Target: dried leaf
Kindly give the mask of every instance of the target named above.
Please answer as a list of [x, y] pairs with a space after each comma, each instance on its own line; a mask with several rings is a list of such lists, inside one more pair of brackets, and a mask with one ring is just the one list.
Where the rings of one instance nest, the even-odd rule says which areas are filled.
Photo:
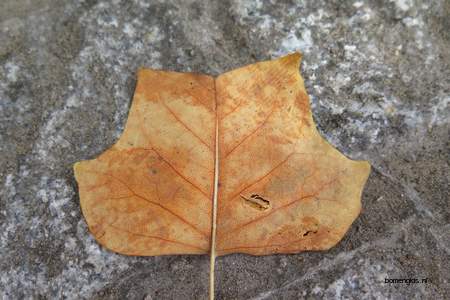
[[75, 175], [79, 185], [81, 207], [91, 232], [102, 246], [117, 252], [131, 255], [203, 254], [211, 252], [213, 265], [215, 256], [238, 252], [259, 255], [329, 249], [341, 239], [360, 212], [360, 197], [371, 168], [367, 162], [349, 160], [325, 141], [316, 130], [302, 78], [299, 74], [300, 54], [292, 54], [273, 61], [261, 62], [225, 73], [215, 78], [203, 75], [150, 70], [144, 69], [139, 72], [136, 90], [124, 133], [115, 145], [95, 159], [75, 164]]

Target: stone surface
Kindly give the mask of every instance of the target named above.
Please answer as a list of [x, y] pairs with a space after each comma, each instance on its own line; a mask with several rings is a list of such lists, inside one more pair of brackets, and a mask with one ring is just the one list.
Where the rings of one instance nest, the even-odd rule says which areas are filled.
[[[352, 158], [369, 160], [373, 167], [363, 198], [363, 212], [342, 241], [330, 251], [259, 257], [231, 255], [217, 259], [217, 299], [295, 299], [299, 298], [450, 299], [450, 211], [449, 207], [450, 145], [450, 3], [444, 0], [434, 1], [407, 0], [385, 1], [162, 1], [108, 1], [4, 0], [0, 5], [0, 296], [6, 299], [26, 298], [185, 299], [206, 298], [208, 288], [208, 256], [128, 257], [112, 253], [100, 247], [92, 238], [81, 215], [72, 166], [75, 161], [94, 157], [116, 141], [124, 126], [139, 67], [201, 72], [215, 75], [236, 67], [299, 50], [304, 53], [302, 72], [312, 101], [314, 117], [322, 134], [335, 146]], [[428, 278], [428, 283], [409, 284], [386, 284], [385, 278]]]

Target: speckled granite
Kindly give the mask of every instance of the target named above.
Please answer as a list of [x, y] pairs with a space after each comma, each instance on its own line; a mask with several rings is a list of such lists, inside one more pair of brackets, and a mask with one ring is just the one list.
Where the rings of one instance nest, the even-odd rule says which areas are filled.
[[[410, 0], [386, 1], [152, 1], [110, 1], [2, 0], [0, 5], [0, 297], [7, 299], [35, 298], [166, 299], [200, 299], [208, 297], [208, 256], [179, 256], [140, 258], [118, 255], [101, 248], [92, 238], [81, 215], [72, 165], [75, 161], [94, 157], [113, 144], [123, 129], [134, 88], [137, 69], [142, 66], [180, 71], [196, 71], [215, 75], [236, 67], [299, 50], [304, 53], [302, 70], [312, 102], [314, 117], [322, 134], [335, 146], [352, 158], [369, 160], [373, 168], [363, 196], [363, 211], [341, 243], [330, 251], [260, 257], [231, 255], [217, 259], [217, 299], [339, 299], [343, 298], [394, 299], [450, 299], [450, 210], [449, 205], [450, 141], [450, 2]], [[428, 278], [428, 283], [406, 284], [386, 284], [385, 278]]]

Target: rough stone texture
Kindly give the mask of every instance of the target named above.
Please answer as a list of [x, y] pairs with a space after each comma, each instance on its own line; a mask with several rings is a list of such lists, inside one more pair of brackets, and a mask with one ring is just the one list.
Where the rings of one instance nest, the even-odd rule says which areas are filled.
[[[450, 2], [410, 0], [384, 1], [158, 1], [112, 1], [2, 0], [0, 6], [0, 295], [4, 298], [197, 299], [207, 297], [208, 256], [178, 256], [141, 258], [118, 255], [101, 248], [92, 238], [81, 215], [72, 166], [75, 161], [94, 157], [115, 142], [124, 126], [139, 66], [217, 74], [236, 67], [299, 50], [304, 53], [302, 70], [312, 102], [314, 117], [322, 134], [349, 157], [369, 160], [373, 167], [363, 198], [363, 212], [342, 241], [330, 251], [260, 257], [230, 255], [217, 260], [217, 299], [295, 299], [299, 298], [450, 299], [450, 210], [449, 206], [450, 146]], [[385, 278], [412, 278], [428, 278], [428, 284], [384, 284]]]

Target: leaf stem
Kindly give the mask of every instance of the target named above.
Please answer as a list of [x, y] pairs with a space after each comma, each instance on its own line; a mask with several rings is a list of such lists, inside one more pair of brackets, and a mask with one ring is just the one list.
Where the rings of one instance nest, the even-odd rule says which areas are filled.
[[[217, 213], [217, 203], [218, 193], [219, 171], [219, 124], [217, 112], [217, 97], [215, 92], [215, 109], [216, 113], [215, 138], [215, 142], [214, 173], [213, 200], [212, 211], [212, 223], [211, 240], [210, 263], [210, 284], [209, 299], [214, 300], [214, 286], [215, 282], [214, 277], [215, 264], [216, 254], [215, 250], [216, 246], [216, 235]], [[214, 79], [214, 90], [216, 90], [216, 82]]]

